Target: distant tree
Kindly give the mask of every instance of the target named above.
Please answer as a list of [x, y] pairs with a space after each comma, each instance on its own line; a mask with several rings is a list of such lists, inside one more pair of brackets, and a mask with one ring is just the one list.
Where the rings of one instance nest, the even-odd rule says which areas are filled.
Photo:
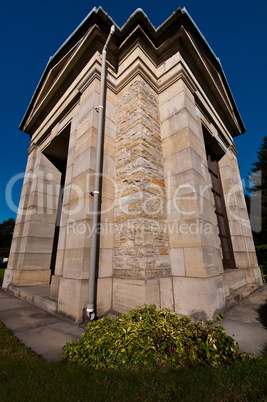
[[254, 240], [256, 245], [267, 245], [267, 136], [265, 136], [259, 149], [257, 153], [258, 157], [258, 162], [253, 163], [250, 176], [249, 177], [250, 183], [250, 187], [246, 188], [249, 194], [246, 198], [250, 213], [250, 217]]
[[253, 163], [250, 176], [249, 175], [250, 187], [246, 188], [249, 194], [245, 196], [250, 216], [251, 226], [257, 254], [258, 262], [261, 268], [262, 274], [263, 282], [267, 284], [267, 136], [265, 136], [257, 153], [258, 157], [258, 162]]
[[9, 218], [9, 219], [4, 221], [0, 223], [0, 257], [8, 257], [11, 245], [13, 234], [15, 223], [14, 219], [13, 218]]

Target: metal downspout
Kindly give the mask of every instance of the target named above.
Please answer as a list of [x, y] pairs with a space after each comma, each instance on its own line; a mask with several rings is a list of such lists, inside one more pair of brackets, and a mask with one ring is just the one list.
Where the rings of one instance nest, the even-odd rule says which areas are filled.
[[96, 157], [95, 173], [93, 199], [93, 216], [92, 223], [91, 246], [90, 253], [89, 274], [88, 293], [86, 313], [90, 321], [95, 320], [95, 290], [96, 282], [95, 278], [96, 268], [97, 240], [97, 227], [99, 215], [100, 182], [101, 170], [101, 155], [104, 132], [105, 106], [106, 74], [106, 56], [107, 50], [111, 37], [115, 32], [115, 25], [112, 25], [107, 39], [102, 52], [102, 64], [101, 71], [100, 92], [99, 115], [97, 136]]

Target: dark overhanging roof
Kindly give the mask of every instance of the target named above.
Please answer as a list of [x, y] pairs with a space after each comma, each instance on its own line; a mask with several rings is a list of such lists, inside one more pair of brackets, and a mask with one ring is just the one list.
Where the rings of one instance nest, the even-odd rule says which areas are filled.
[[94, 7], [81, 23], [67, 39], [52, 57], [50, 57], [48, 62], [42, 75], [19, 127], [22, 131], [44, 81], [48, 73], [53, 67], [83, 35], [95, 20], [101, 21], [105, 26], [108, 33], [111, 26], [115, 24], [116, 30], [116, 36], [119, 45], [125, 39], [138, 24], [142, 27], [150, 39], [158, 46], [160, 45], [163, 40], [164, 34], [172, 24], [178, 21], [178, 27], [184, 26], [189, 28], [191, 33], [200, 40], [206, 51], [209, 55], [215, 68], [217, 69], [221, 76], [229, 97], [233, 106], [233, 109], [241, 129], [241, 134], [246, 131], [245, 127], [235, 102], [233, 95], [229, 86], [220, 61], [215, 54], [191, 17], [185, 8], [179, 8], [166, 20], [156, 29], [141, 8], [138, 8], [129, 18], [124, 25], [120, 28], [106, 12], [100, 7], [98, 8]]

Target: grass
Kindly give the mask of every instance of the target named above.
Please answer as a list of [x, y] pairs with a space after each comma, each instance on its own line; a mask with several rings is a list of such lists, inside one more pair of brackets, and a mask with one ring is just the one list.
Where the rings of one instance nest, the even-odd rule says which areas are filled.
[[267, 401], [267, 350], [261, 359], [238, 361], [230, 365], [216, 368], [208, 367], [199, 367], [194, 369], [143, 371], [126, 371], [94, 370], [90, 368], [64, 362], [50, 363], [45, 361], [21, 344], [0, 322], [0, 395], [1, 402], [10, 401], [80, 401], [188, 401]]

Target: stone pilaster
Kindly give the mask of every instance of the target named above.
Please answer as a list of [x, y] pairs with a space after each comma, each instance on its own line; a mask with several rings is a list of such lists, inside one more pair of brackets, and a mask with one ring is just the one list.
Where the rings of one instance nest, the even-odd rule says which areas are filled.
[[25, 176], [13, 240], [10, 255], [11, 257], [3, 287], [7, 287], [11, 283], [14, 285], [27, 285], [48, 284], [50, 280], [50, 267], [58, 200], [59, 187], [61, 174], [47, 158], [35, 147], [28, 158]]
[[[120, 311], [126, 311], [136, 305], [151, 302], [169, 307], [173, 307], [168, 232], [166, 226], [166, 201], [159, 116], [158, 100], [157, 95], [145, 80], [137, 75], [118, 95], [116, 115], [116, 183], [114, 213], [115, 217], [114, 234], [114, 263], [113, 309]], [[162, 299], [168, 288], [169, 294], [167, 299]]]
[[[87, 295], [91, 238], [92, 212], [93, 199], [91, 193], [94, 189], [94, 177], [98, 119], [97, 109], [99, 104], [99, 80], [95, 79], [83, 92], [77, 112], [75, 126], [71, 131], [64, 197], [63, 202], [63, 211], [61, 223], [61, 237], [59, 242], [56, 269], [58, 284], [58, 311], [76, 319], [76, 323], [82, 321], [83, 308], [87, 305]], [[113, 222], [113, 215], [112, 210], [114, 195], [114, 134], [113, 109], [115, 100], [109, 92], [106, 104], [106, 121], [103, 158], [103, 169], [101, 203], [103, 227], [99, 228], [100, 240], [100, 260], [97, 287], [97, 314], [99, 315], [111, 309], [113, 231], [108, 224]]]
[[60, 222], [59, 238], [58, 241], [56, 259], [54, 276], [53, 274], [51, 280], [50, 294], [50, 298], [57, 300], [58, 298], [59, 287], [60, 279], [63, 274], [63, 267], [66, 241], [66, 237], [68, 229], [69, 207], [70, 198], [71, 190], [71, 185], [73, 168], [74, 158], [74, 154], [76, 138], [76, 120], [75, 118], [79, 108], [76, 106], [74, 113], [75, 116], [71, 123], [70, 128], [70, 132], [68, 152], [67, 158], [64, 189], [62, 202], [62, 206]]
[[[162, 145], [167, 199], [167, 211], [170, 242], [171, 271], [173, 278], [173, 282], [175, 305], [175, 310], [180, 313], [193, 315], [203, 318], [213, 318], [217, 312], [223, 309], [225, 302], [225, 297], [222, 280], [220, 276], [222, 272], [222, 265], [216, 218], [214, 211], [214, 202], [211, 191], [210, 179], [207, 167], [206, 156], [203, 134], [197, 116], [195, 102], [193, 94], [183, 79], [181, 78], [159, 94]], [[211, 289], [216, 289], [213, 293]]]
[[246, 206], [243, 189], [236, 157], [236, 152], [231, 146], [227, 152], [227, 153], [219, 162], [221, 176], [230, 231], [235, 261], [238, 272], [232, 273], [230, 281], [228, 278], [226, 289], [230, 291], [245, 285], [248, 283], [262, 283], [261, 276], [257, 261], [251, 228]]
[[58, 259], [56, 267], [56, 273], [60, 273], [58, 297], [58, 311], [71, 317], [75, 317], [78, 322], [82, 317], [82, 310], [86, 305], [87, 287], [89, 274], [90, 241], [92, 202], [92, 198], [89, 192], [93, 191], [93, 173], [95, 166], [95, 154], [97, 130], [97, 114], [96, 110], [98, 101], [99, 87], [96, 79], [86, 90], [82, 95], [80, 101], [79, 108], [77, 108], [76, 127], [72, 129], [70, 137], [69, 154], [72, 153], [72, 157], [67, 167], [65, 192], [64, 196], [62, 222], [64, 226], [62, 237], [62, 265]]

